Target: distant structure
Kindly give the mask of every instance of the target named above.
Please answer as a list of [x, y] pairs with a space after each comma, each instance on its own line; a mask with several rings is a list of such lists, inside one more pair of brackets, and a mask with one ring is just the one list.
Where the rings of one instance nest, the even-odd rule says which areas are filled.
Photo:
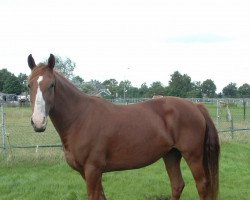
[[99, 90], [91, 92], [90, 94], [89, 92], [89, 95], [94, 96], [102, 97], [106, 97], [111, 96], [111, 92], [107, 89], [99, 89]]
[[159, 95], [155, 95], [151, 98], [154, 99], [161, 98], [165, 96]]
[[22, 95], [11, 94], [1, 93], [0, 91], [0, 104], [4, 104], [12, 106], [16, 106], [29, 105], [29, 94], [28, 96]]

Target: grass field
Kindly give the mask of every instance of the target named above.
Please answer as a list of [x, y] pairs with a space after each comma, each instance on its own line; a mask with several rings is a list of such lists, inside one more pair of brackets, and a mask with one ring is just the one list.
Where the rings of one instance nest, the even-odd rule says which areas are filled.
[[[79, 174], [71, 169], [64, 160], [62, 149], [58, 147], [56, 148], [46, 148], [10, 149], [6, 158], [0, 149], [0, 200], [38, 200], [42, 199], [55, 200], [70, 200], [87, 199], [86, 193], [85, 184]], [[152, 165], [138, 170], [134, 170], [108, 173], [104, 175], [103, 180], [104, 188], [106, 195], [109, 200], [168, 200], [171, 193], [170, 188], [169, 181], [165, 171], [163, 162], [160, 161]], [[234, 138], [228, 137], [220, 134], [222, 139], [220, 166], [220, 192], [219, 199], [226, 200], [250, 200], [250, 192], [249, 188], [250, 182], [250, 133], [237, 132]], [[40, 134], [34, 133], [30, 125], [30, 118], [31, 112], [29, 108], [6, 108], [6, 122], [7, 132], [11, 145], [23, 146], [60, 143], [60, 140], [50, 122], [46, 133]], [[181, 200], [193, 200], [198, 198], [194, 182], [189, 169], [183, 160], [182, 165], [183, 176], [186, 184]], [[208, 109], [214, 114], [215, 110], [213, 107]], [[241, 112], [236, 110], [234, 112]]]
[[[35, 162], [33, 161], [11, 163], [3, 162], [0, 163], [0, 200], [37, 200], [41, 199], [60, 200], [70, 200], [87, 199], [86, 194], [85, 184], [79, 174], [68, 167], [66, 163], [62, 160], [47, 160]], [[170, 185], [165, 171], [163, 162], [160, 161], [152, 165], [143, 169], [108, 173], [104, 175], [103, 180], [106, 195], [109, 200], [149, 200], [168, 199], [170, 192]], [[250, 192], [249, 188], [250, 182], [250, 148], [249, 144], [245, 144], [223, 143], [222, 147], [220, 167], [220, 199], [223, 200], [250, 200]], [[186, 186], [183, 192], [182, 199], [187, 200], [198, 199], [197, 193], [194, 184], [194, 182], [189, 170], [184, 161], [182, 163], [182, 170]]]

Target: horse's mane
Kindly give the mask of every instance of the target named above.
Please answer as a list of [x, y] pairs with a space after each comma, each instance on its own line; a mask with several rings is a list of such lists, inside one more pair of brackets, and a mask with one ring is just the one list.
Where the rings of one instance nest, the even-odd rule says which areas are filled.
[[84, 94], [84, 93], [77, 88], [71, 81], [72, 80], [67, 79], [58, 69], [54, 68], [53, 71], [54, 77], [55, 75], [56, 80], [58, 80], [62, 83], [60, 84], [66, 85], [79, 93]]

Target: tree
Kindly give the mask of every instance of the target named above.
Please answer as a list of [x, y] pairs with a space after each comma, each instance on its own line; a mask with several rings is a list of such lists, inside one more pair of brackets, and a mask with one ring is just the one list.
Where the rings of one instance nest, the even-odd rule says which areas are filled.
[[89, 83], [84, 83], [81, 89], [84, 93], [90, 93], [95, 91], [95, 90], [94, 86]]
[[184, 75], [181, 74], [177, 71], [175, 71], [171, 76], [171, 80], [169, 82], [169, 94], [173, 96], [186, 97], [187, 97], [188, 93], [189, 92], [190, 92], [192, 88], [191, 79], [188, 75], [184, 74]]
[[164, 97], [165, 93], [165, 89], [161, 82], [159, 81], [155, 81], [157, 82], [153, 82], [150, 87], [149, 89], [149, 93], [150, 97], [153, 97], [155, 95], [163, 95]]
[[138, 93], [139, 91], [139, 96], [144, 98], [149, 97], [148, 92], [149, 94], [149, 89], [146, 83], [143, 83], [139, 89]]
[[26, 74], [20, 73], [17, 78], [20, 84], [22, 89], [21, 88], [22, 92], [27, 92], [28, 91], [27, 82], [28, 76]]
[[244, 98], [249, 98], [250, 96], [250, 85], [246, 83], [244, 84], [238, 88], [238, 92], [241, 97]]
[[102, 83], [111, 93], [113, 97], [116, 97], [118, 94], [118, 83], [116, 79], [109, 79], [107, 80], [106, 80]]
[[17, 94], [17, 95], [21, 94], [22, 90], [22, 87], [17, 77], [13, 74], [11, 76], [7, 77], [4, 83], [3, 88], [3, 92], [9, 94]]
[[187, 97], [192, 98], [202, 98], [201, 84], [198, 80], [198, 82], [195, 82], [191, 83], [191, 91], [187, 92]]
[[128, 88], [127, 93], [127, 97], [130, 98], [138, 98], [139, 96], [139, 89], [136, 87], [131, 86], [131, 87]]
[[10, 77], [11, 76], [13, 75], [6, 69], [1, 69], [0, 72], [0, 91], [4, 92], [3, 91], [4, 84], [6, 80], [6, 79]]
[[[75, 68], [76, 64], [69, 58], [68, 57], [64, 58], [64, 59], [59, 56], [55, 56], [55, 68], [63, 74], [67, 79], [72, 80], [73, 76], [73, 72]], [[44, 62], [47, 63], [47, 60]]]
[[124, 80], [126, 81], [121, 81], [118, 86], [118, 95], [121, 97], [125, 98], [127, 97], [127, 93], [132, 86], [131, 82], [128, 80]]
[[203, 94], [207, 97], [211, 98], [215, 97], [216, 93], [216, 86], [214, 82], [210, 79], [208, 79], [204, 81], [201, 85], [201, 90]]
[[222, 91], [225, 96], [228, 97], [234, 98], [237, 97], [237, 90], [236, 83], [231, 83], [229, 84], [225, 87], [224, 87]]
[[84, 82], [84, 80], [79, 76], [74, 76], [71, 81], [72, 81], [72, 82], [78, 89], [82, 90]]

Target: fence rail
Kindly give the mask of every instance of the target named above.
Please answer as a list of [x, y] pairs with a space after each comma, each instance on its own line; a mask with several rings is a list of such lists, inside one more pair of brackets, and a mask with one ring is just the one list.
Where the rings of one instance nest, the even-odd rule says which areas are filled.
[[[62, 158], [63, 155], [62, 150], [62, 145], [59, 137], [51, 122], [49, 122], [45, 133], [34, 133], [33, 129], [30, 124], [31, 108], [29, 107], [7, 107], [1, 106], [1, 117], [2, 121], [1, 125], [2, 135], [2, 141], [0, 141], [0, 152], [2, 158], [15, 159], [13, 158], [25, 159], [29, 160], [30, 159], [45, 157], [53, 158]], [[249, 99], [190, 99], [191, 101], [204, 103], [208, 109], [217, 127], [221, 141], [250, 143], [250, 108]], [[148, 100], [149, 99], [115, 99], [112, 103], [121, 104], [128, 104], [140, 102]]]

